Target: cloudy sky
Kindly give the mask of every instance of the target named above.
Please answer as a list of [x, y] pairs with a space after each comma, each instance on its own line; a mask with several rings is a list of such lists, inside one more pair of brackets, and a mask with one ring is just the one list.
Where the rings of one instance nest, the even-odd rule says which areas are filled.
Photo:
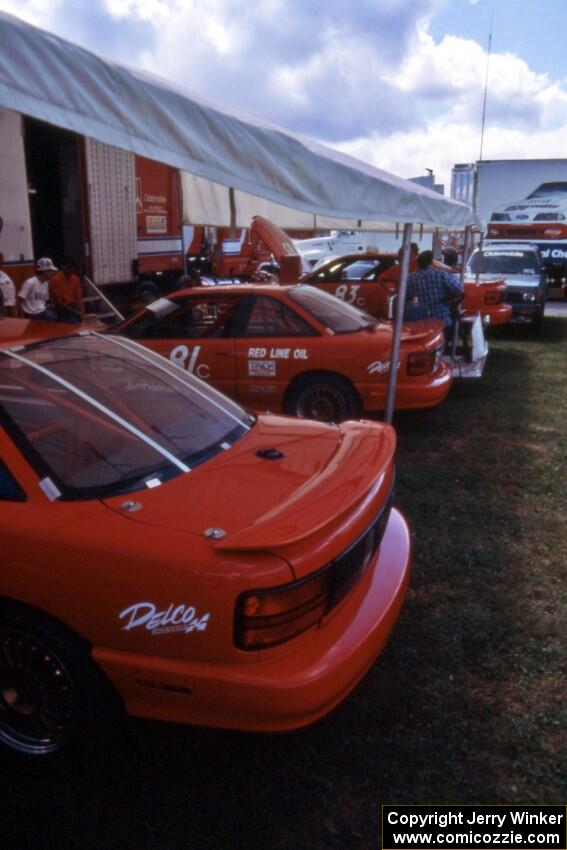
[[447, 184], [453, 163], [472, 161], [479, 157], [481, 111], [491, 13], [494, 6], [494, 17], [484, 158], [565, 157], [567, 153], [567, 52], [564, 46], [567, 23], [567, 0], [298, 0], [0, 0], [0, 8], [118, 61], [152, 71], [203, 96], [305, 134], [408, 178], [432, 169]]

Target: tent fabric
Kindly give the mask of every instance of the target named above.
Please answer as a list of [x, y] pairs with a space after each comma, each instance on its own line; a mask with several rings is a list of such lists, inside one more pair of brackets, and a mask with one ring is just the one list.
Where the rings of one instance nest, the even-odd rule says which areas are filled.
[[318, 215], [318, 227], [354, 226], [363, 221], [368, 228], [379, 222], [412, 222], [455, 228], [476, 223], [471, 208], [301, 136], [215, 105], [155, 76], [122, 66], [1, 12], [0, 27], [3, 48], [0, 54], [0, 106], [191, 173], [184, 178], [187, 223], [247, 224], [254, 213], [273, 215], [278, 224], [289, 227], [313, 227], [313, 215]]

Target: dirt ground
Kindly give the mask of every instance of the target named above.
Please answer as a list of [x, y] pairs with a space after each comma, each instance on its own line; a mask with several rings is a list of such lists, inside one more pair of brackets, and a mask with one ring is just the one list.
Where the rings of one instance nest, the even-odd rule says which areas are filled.
[[0, 849], [53, 848], [60, 850], [344, 850], [378, 849], [380, 803], [561, 803], [567, 799], [565, 636], [567, 538], [566, 458], [567, 452], [567, 319], [547, 317], [541, 339], [520, 327], [494, 332], [484, 378], [454, 387], [448, 400], [435, 410], [398, 415], [399, 446], [396, 500], [412, 522], [415, 549], [414, 570], [409, 597], [387, 649], [354, 693], [326, 719], [302, 732], [277, 736], [241, 734], [127, 721], [106, 747], [50, 765], [1, 754]]

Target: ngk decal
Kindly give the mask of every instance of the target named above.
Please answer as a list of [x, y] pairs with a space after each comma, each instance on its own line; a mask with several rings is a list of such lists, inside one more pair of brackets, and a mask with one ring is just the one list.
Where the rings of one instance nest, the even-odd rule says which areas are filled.
[[197, 618], [196, 610], [193, 606], [182, 604], [170, 604], [167, 609], [159, 611], [152, 602], [139, 602], [130, 606], [119, 613], [118, 618], [126, 621], [122, 628], [127, 631], [135, 628], [144, 627], [154, 635], [182, 632], [187, 633], [195, 631], [205, 631], [210, 617], [209, 612]]
[[191, 352], [189, 347], [183, 344], [175, 347], [169, 354], [169, 359], [177, 365], [202, 379], [207, 380], [210, 376], [210, 369], [208, 365], [203, 363], [198, 364], [198, 359], [202, 346], [196, 345]]

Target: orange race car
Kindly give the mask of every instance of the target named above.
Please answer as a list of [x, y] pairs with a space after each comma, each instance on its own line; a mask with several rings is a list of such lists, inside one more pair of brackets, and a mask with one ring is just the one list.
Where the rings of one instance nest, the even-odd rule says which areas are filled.
[[[389, 281], [379, 282], [379, 277], [396, 263], [398, 255], [373, 252], [367, 252], [327, 259], [302, 277], [302, 281], [317, 287], [362, 309], [377, 317], [388, 318], [392, 315], [391, 298], [396, 292], [397, 286]], [[505, 323], [511, 318], [512, 312], [510, 305], [505, 303], [506, 284], [503, 279], [497, 278], [477, 280], [470, 276], [465, 278], [464, 285], [465, 296], [461, 304], [461, 308], [465, 317], [481, 313], [486, 324], [497, 325]], [[441, 263], [435, 263], [436, 266], [450, 272], [454, 271]]]
[[[350, 422], [337, 426], [268, 415], [256, 417], [178, 367], [124, 337], [70, 332], [68, 327], [6, 318], [0, 321], [0, 476], [2, 564], [0, 575], [0, 741], [20, 753], [42, 756], [86, 738], [122, 704], [131, 715], [249, 730], [284, 730], [310, 723], [332, 709], [361, 679], [384, 645], [402, 605], [409, 576], [410, 538], [404, 518], [391, 506], [395, 433], [383, 423]], [[250, 362], [271, 362], [258, 354]], [[210, 359], [224, 355], [220, 345]]]
[[[339, 421], [384, 408], [390, 362], [392, 327], [310, 286], [255, 285], [244, 284], [186, 289], [155, 302], [111, 331], [139, 341], [241, 402], [255, 409], [269, 409], [324, 421]], [[442, 322], [427, 320], [404, 326], [401, 345], [396, 401], [397, 407], [406, 409], [432, 407], [442, 401], [448, 393], [452, 380], [451, 369], [442, 360], [444, 339]]]

